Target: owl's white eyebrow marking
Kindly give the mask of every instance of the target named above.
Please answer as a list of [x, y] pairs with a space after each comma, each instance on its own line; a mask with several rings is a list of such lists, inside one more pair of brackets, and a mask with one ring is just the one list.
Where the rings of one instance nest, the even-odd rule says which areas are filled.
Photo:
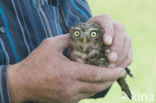
[[80, 28], [79, 27], [75, 27], [76, 30], [80, 30]]
[[89, 28], [89, 31], [97, 31], [99, 29], [97, 28]]

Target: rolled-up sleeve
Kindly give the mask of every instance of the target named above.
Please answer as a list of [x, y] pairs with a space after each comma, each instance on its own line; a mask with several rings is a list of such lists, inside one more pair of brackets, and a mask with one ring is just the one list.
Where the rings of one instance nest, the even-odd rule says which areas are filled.
[[0, 103], [10, 103], [10, 100], [8, 88], [7, 77], [7, 69], [8, 65], [3, 65], [1, 66], [0, 67]]

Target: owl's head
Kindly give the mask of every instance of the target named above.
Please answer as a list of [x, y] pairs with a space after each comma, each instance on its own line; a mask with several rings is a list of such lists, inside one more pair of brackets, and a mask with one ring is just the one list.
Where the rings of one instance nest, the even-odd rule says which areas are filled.
[[90, 23], [81, 23], [83, 24], [79, 24], [75, 26], [73, 26], [70, 30], [70, 35], [69, 40], [71, 45], [74, 46], [82, 46], [83, 48], [87, 47], [86, 48], [91, 46], [95, 46], [98, 42], [99, 43], [103, 41], [102, 37], [103, 39], [104, 29], [102, 27], [96, 24]]

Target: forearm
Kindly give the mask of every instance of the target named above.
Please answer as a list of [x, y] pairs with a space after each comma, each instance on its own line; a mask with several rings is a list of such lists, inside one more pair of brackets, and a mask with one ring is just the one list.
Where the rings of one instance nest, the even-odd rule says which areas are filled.
[[25, 99], [24, 95], [25, 95], [23, 88], [21, 88], [23, 84], [24, 85], [22, 82], [23, 80], [22, 79], [22, 75], [21, 77], [17, 71], [16, 71], [18, 67], [18, 64], [16, 64], [14, 65], [8, 66], [7, 73], [8, 88], [9, 93], [10, 97], [10, 99], [11, 103], [20, 103], [24, 101]]

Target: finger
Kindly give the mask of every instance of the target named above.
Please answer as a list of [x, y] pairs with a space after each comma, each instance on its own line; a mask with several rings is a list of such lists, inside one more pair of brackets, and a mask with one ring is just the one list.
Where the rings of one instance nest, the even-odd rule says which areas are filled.
[[91, 94], [95, 93], [95, 94], [104, 90], [110, 87], [113, 83], [113, 81], [106, 81], [108, 82], [96, 83], [89, 83], [85, 82], [81, 84], [82, 88], [80, 91], [82, 93], [91, 93]]
[[73, 50], [70, 48], [68, 48], [68, 56], [70, 59], [75, 61], [77, 57], [77, 56], [73, 54]]
[[103, 82], [109, 80], [113, 81], [121, 77], [124, 77], [125, 75], [126, 74], [124, 69], [119, 67], [113, 68], [111, 69], [103, 67], [99, 67], [85, 64], [80, 64], [79, 62], [79, 65], [75, 64], [75, 70], [76, 74], [75, 72], [76, 76], [75, 74], [77, 80], [81, 81], [96, 82]]
[[90, 23], [94, 23], [98, 24], [103, 27], [105, 32], [103, 36], [104, 43], [107, 45], [111, 45], [112, 44], [112, 40], [114, 35], [114, 30], [112, 21], [110, 17], [111, 16], [105, 15], [100, 15], [102, 16], [97, 16], [92, 18], [87, 21]]
[[75, 100], [79, 100], [74, 102], [74, 103], [78, 103], [80, 100], [85, 99], [91, 97], [95, 95], [95, 93], [77, 93], [75, 99]]
[[110, 68], [112, 68], [116, 67], [116, 64], [115, 63], [111, 63], [107, 66]]
[[69, 41], [68, 43], [69, 34], [64, 34], [66, 35], [63, 35], [51, 38], [53, 39], [53, 44], [56, 49], [57, 49], [61, 54], [64, 49], [69, 47]]
[[69, 56], [71, 60], [81, 63], [85, 63], [84, 60], [83, 60], [79, 57], [73, 54], [73, 50], [69, 49], [68, 53], [69, 51]]
[[129, 52], [131, 48], [131, 42], [129, 37], [127, 37], [129, 36], [125, 34], [125, 37], [122, 49], [119, 53], [119, 57], [121, 58], [118, 58], [118, 60], [116, 64], [117, 64], [117, 66], [123, 65], [122, 64], [125, 60], [128, 55]]
[[107, 57], [110, 63], [115, 63], [117, 61], [118, 57], [118, 53], [113, 51], [114, 52], [110, 52]]
[[124, 62], [122, 65], [123, 68], [125, 68], [129, 66], [132, 62], [132, 55], [133, 57], [132, 49], [130, 49], [129, 53]]
[[122, 25], [116, 22], [113, 23], [113, 24], [115, 32], [115, 33], [112, 45], [110, 48], [112, 52], [108, 54], [108, 59], [109, 61], [114, 63], [115, 62], [117, 61], [119, 56], [118, 56], [120, 52], [122, 49], [123, 44], [124, 40], [124, 34], [123, 36], [124, 32], [124, 29]]

